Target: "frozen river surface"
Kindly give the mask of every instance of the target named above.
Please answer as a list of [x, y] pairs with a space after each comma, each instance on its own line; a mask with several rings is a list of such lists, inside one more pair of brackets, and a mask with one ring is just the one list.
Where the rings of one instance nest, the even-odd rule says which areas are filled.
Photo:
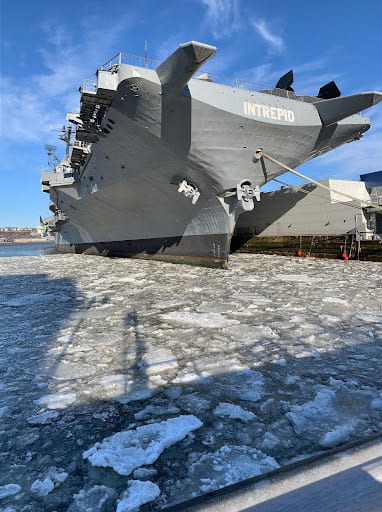
[[380, 263], [291, 258], [262, 255], [233, 255], [228, 271], [147, 261], [75, 255], [53, 255], [0, 259], [0, 510], [5, 512], [34, 511], [60, 512], [157, 510], [160, 506], [192, 497], [278, 467], [289, 462], [382, 430], [382, 267]]

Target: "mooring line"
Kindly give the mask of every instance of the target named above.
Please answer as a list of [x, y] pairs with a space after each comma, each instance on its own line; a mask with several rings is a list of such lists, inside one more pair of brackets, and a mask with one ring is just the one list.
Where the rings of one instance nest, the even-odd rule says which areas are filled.
[[300, 173], [267, 154], [261, 149], [256, 150], [256, 159], [265, 158], [278, 165], [290, 172], [303, 179], [313, 184], [329, 191], [329, 192], [338, 194], [360, 203], [362, 207], [371, 207], [382, 211], [382, 206], [363, 200], [351, 195], [344, 192], [340, 192], [329, 187], [315, 180]]

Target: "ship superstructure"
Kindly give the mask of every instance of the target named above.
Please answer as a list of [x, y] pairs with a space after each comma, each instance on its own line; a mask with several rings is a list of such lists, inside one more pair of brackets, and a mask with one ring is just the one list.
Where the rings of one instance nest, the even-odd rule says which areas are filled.
[[216, 51], [216, 47], [196, 42], [189, 42], [182, 45], [155, 69], [149, 69], [147, 59], [137, 65], [123, 63], [122, 53], [97, 71], [97, 81], [94, 88], [82, 86], [80, 113], [69, 113], [66, 119], [77, 127], [71, 150], [52, 172], [42, 174], [43, 190], [50, 193], [53, 216], [44, 222], [55, 233], [57, 249], [117, 256], [137, 256], [222, 267], [226, 267], [233, 230], [240, 214], [253, 209], [260, 198], [259, 189], [263, 184], [285, 172], [280, 166], [255, 156], [259, 148], [293, 168], [344, 143], [359, 139], [370, 126], [370, 121], [358, 113], [382, 100], [382, 93], [371, 92], [342, 97], [334, 83], [324, 85], [317, 97], [297, 96], [291, 87], [291, 71], [282, 77], [275, 88], [257, 91], [245, 88], [247, 84], [239, 81], [230, 85], [223, 85], [207, 74], [194, 78], [198, 70]]

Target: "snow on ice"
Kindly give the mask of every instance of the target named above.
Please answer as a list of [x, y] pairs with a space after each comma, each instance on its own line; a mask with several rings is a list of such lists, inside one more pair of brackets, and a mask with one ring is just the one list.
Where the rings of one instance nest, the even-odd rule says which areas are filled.
[[382, 429], [382, 309], [381, 263], [292, 258], [263, 255], [233, 255], [227, 271], [140, 260], [54, 254], [47, 256], [2, 258], [0, 312], [2, 319], [0, 340], [0, 497], [3, 510], [36, 512], [62, 510], [73, 512], [139, 509], [147, 498], [154, 505], [186, 499], [278, 467]]
[[116, 500], [117, 494], [113, 489], [104, 485], [97, 485], [85, 491], [84, 488], [78, 493], [73, 496], [73, 501], [66, 512], [102, 512]]
[[307, 284], [320, 282], [322, 278], [309, 276], [308, 275], [290, 274], [292, 275], [286, 274], [274, 274], [273, 277], [274, 280], [287, 281]]
[[0, 486], [0, 499], [10, 496], [12, 496], [16, 494], [21, 491], [21, 487], [17, 484], [8, 484]]
[[[266, 455], [260, 450], [246, 446], [234, 446], [224, 445], [215, 452], [206, 454], [194, 454], [190, 461], [189, 479], [184, 483], [189, 486], [189, 490], [199, 486], [199, 493], [203, 493], [223, 487], [227, 486], [239, 481], [256, 476], [262, 473], [276, 469], [280, 467], [274, 458]], [[178, 490], [182, 487], [178, 483]], [[196, 492], [192, 490], [191, 494]]]
[[157, 485], [149, 481], [129, 480], [128, 483], [128, 488], [122, 495], [117, 507], [116, 512], [134, 512], [142, 505], [154, 500], [160, 495], [160, 490]]
[[77, 398], [75, 393], [55, 393], [53, 394], [46, 395], [42, 397], [35, 401], [36, 404], [40, 406], [44, 406], [49, 409], [63, 409], [67, 407], [73, 403]]
[[355, 431], [358, 423], [357, 420], [350, 420], [349, 422], [335, 427], [334, 430], [330, 431], [323, 435], [319, 442], [320, 446], [325, 448], [329, 448], [334, 447], [348, 441], [350, 437]]
[[56, 467], [51, 467], [46, 474], [44, 479], [39, 479], [35, 480], [31, 486], [31, 491], [41, 497], [46, 496], [63, 483], [68, 478], [68, 473], [64, 471], [58, 471]]
[[212, 328], [217, 328], [229, 325], [236, 325], [240, 323], [239, 321], [231, 319], [225, 318], [222, 314], [214, 312], [209, 312], [204, 314], [200, 313], [184, 312], [170, 312], [159, 316], [164, 320], [176, 322], [180, 324], [187, 324], [194, 325], [199, 327]]
[[48, 494], [53, 491], [54, 487], [54, 485], [53, 481], [49, 478], [45, 478], [42, 482], [42, 480], [37, 480], [32, 484], [31, 488], [32, 492], [36, 493], [37, 495], [42, 497], [47, 495]]
[[195, 416], [189, 415], [169, 419], [163, 422], [142, 426], [132, 430], [117, 433], [110, 437], [105, 439], [100, 443], [96, 443], [93, 447], [83, 453], [83, 457], [89, 460], [94, 466], [111, 467], [120, 475], [128, 476], [135, 469], [143, 465], [151, 464], [155, 462], [164, 450], [173, 444], [183, 439], [186, 435], [202, 426], [202, 422]]
[[248, 422], [256, 418], [256, 415], [253, 413], [245, 410], [241, 407], [237, 405], [228, 403], [220, 403], [213, 411], [216, 416], [222, 417], [227, 416], [234, 419], [239, 419], [244, 422]]
[[173, 353], [169, 350], [165, 348], [161, 347], [156, 347], [151, 344], [146, 344], [145, 349], [146, 349], [146, 353], [142, 359], [140, 365], [144, 370], [147, 375], [154, 375], [158, 373], [165, 372], [174, 369], [178, 368], [178, 363]]
[[32, 416], [28, 418], [27, 419], [28, 423], [35, 425], [39, 424], [44, 425], [50, 423], [58, 417], [60, 415], [55, 411], [47, 411]]

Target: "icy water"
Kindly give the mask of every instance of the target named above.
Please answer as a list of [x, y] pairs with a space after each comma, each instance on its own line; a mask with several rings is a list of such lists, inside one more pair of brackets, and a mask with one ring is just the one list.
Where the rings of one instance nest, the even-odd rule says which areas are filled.
[[0, 258], [0, 507], [4, 512], [35, 511], [112, 511], [153, 510], [270, 470], [296, 460], [382, 429], [382, 284], [381, 263], [292, 258], [245, 254], [232, 256], [228, 271], [127, 259], [114, 259], [77, 255], [58, 255]]
[[48, 254], [53, 251], [54, 245], [52, 242], [39, 242], [11, 243], [0, 243], [0, 257], [28, 256], [32, 256]]

